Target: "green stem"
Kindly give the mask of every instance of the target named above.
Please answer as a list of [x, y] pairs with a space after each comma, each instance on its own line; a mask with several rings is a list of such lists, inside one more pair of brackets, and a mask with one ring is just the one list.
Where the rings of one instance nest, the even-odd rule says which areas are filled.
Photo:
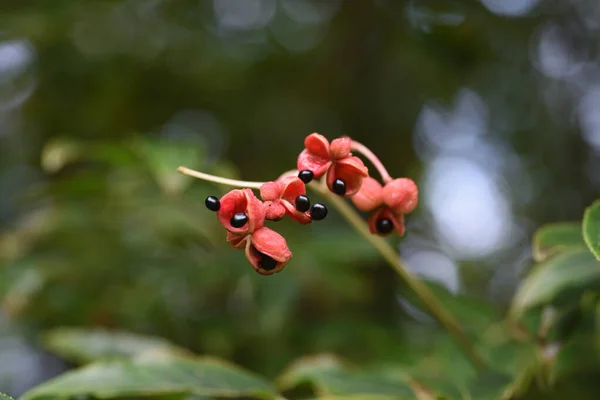
[[263, 182], [244, 181], [226, 178], [216, 176], [197, 171], [181, 166], [177, 169], [180, 173], [203, 180], [235, 187], [246, 188], [259, 189]]
[[386, 261], [423, 302], [434, 316], [446, 329], [463, 351], [476, 368], [482, 367], [484, 363], [482, 359], [475, 349], [463, 330], [453, 316], [448, 312], [444, 306], [433, 294], [426, 285], [408, 270], [401, 259], [393, 248], [382, 238], [370, 232], [367, 225], [356, 211], [351, 207], [340, 197], [332, 193], [323, 185], [315, 182], [310, 184], [309, 186], [327, 199], [330, 203], [334, 205], [345, 218], [354, 228], [361, 235], [376, 248]]

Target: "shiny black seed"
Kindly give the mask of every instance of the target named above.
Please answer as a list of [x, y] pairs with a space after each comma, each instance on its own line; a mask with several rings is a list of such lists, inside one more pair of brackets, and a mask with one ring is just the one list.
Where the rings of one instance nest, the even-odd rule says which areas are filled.
[[261, 259], [258, 264], [263, 269], [267, 271], [273, 270], [277, 265], [277, 261], [275, 260], [271, 257], [265, 254], [261, 253], [260, 254]]
[[244, 226], [248, 221], [248, 217], [243, 213], [235, 213], [230, 220], [230, 224], [235, 228], [240, 228]]
[[307, 184], [314, 179], [314, 175], [312, 171], [308, 170], [303, 170], [299, 172], [298, 177], [306, 184]]
[[208, 196], [205, 200], [205, 206], [211, 211], [215, 212], [219, 211], [220, 207], [220, 202], [218, 198], [214, 196]]
[[345, 182], [340, 179], [337, 179], [333, 182], [332, 187], [332, 191], [336, 194], [340, 196], [341, 196], [345, 195], [346, 191], [346, 186]]
[[295, 206], [297, 210], [301, 212], [305, 212], [309, 210], [310, 208], [310, 200], [307, 196], [303, 195], [299, 195], [295, 200]]
[[389, 234], [394, 228], [394, 226], [391, 220], [387, 218], [383, 218], [385, 219], [381, 219], [376, 222], [376, 228], [379, 233], [384, 234]]
[[318, 221], [323, 219], [327, 216], [328, 210], [326, 206], [320, 203], [316, 203], [310, 208], [310, 213], [312, 220]]

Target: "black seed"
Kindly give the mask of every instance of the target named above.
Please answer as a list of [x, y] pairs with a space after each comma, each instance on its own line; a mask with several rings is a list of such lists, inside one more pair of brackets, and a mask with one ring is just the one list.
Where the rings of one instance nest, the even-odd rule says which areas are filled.
[[220, 202], [218, 198], [214, 196], [208, 196], [205, 200], [205, 206], [211, 211], [215, 212], [219, 211], [220, 207]]
[[308, 170], [303, 170], [299, 172], [298, 177], [306, 184], [307, 184], [314, 179], [314, 175], [312, 171]]
[[235, 213], [230, 220], [230, 224], [235, 228], [240, 228], [244, 226], [248, 221], [248, 217], [243, 213]]
[[316, 203], [310, 208], [310, 213], [312, 220], [318, 221], [324, 219], [327, 215], [328, 211], [326, 206], [320, 203]]
[[394, 228], [394, 226], [391, 220], [387, 218], [383, 218], [385, 219], [381, 219], [376, 222], [376, 228], [379, 233], [383, 234], [387, 234], [391, 232]]
[[301, 212], [305, 212], [309, 210], [310, 208], [310, 200], [307, 196], [303, 195], [299, 195], [295, 200], [295, 206], [297, 210]]
[[277, 261], [275, 260], [271, 257], [265, 254], [259, 252], [261, 259], [258, 264], [263, 269], [267, 271], [273, 270], [277, 265]]
[[340, 196], [341, 196], [345, 195], [346, 191], [346, 186], [345, 182], [340, 179], [337, 179], [333, 182], [332, 187], [332, 191], [336, 194]]

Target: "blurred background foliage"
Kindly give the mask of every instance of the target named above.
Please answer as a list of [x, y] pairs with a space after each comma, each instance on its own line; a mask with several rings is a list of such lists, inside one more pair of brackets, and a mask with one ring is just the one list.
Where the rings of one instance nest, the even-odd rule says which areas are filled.
[[[408, 220], [408, 234], [397, 247], [414, 272], [428, 279], [472, 334], [481, 335], [502, 318], [520, 281], [533, 263], [531, 234], [546, 222], [579, 220], [600, 187], [600, 65], [598, 61], [600, 6], [596, 0], [182, 0], [39, 1], [3, 0], [0, 6], [0, 267], [0, 389], [15, 396], [72, 365], [41, 350], [39, 335], [55, 327], [105, 327], [161, 337], [197, 353], [223, 357], [272, 378], [298, 356], [325, 351], [340, 354], [360, 366], [425, 363], [431, 369], [450, 371], [460, 356], [393, 273], [332, 209], [326, 221], [303, 228], [283, 221], [276, 228], [285, 235], [295, 257], [282, 273], [266, 278], [253, 272], [241, 252], [230, 249], [215, 218], [202, 204], [207, 195], [224, 193], [228, 189], [177, 175], [179, 164], [228, 177], [266, 181], [293, 167], [305, 136], [316, 130], [331, 139], [345, 134], [370, 146], [394, 175], [414, 178], [421, 186], [421, 206]], [[589, 398], [597, 391], [598, 362], [594, 360], [561, 380], [555, 395]], [[590, 351], [584, 339], [578, 357]]]

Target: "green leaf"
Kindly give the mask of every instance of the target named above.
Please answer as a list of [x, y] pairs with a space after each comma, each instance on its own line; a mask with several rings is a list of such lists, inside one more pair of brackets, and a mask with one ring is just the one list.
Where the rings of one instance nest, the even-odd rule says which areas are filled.
[[104, 359], [129, 358], [148, 352], [158, 352], [175, 355], [191, 354], [186, 350], [178, 347], [160, 338], [151, 337], [120, 331], [110, 331], [98, 329], [58, 328], [49, 331], [43, 335], [42, 341], [46, 349], [68, 360], [83, 364]]
[[[452, 374], [440, 375], [439, 366], [435, 356], [427, 359], [415, 366], [395, 364], [376, 370], [381, 376], [398, 381], [406, 382], [418, 400], [457, 399], [462, 399], [465, 392], [466, 385], [464, 384], [470, 379], [462, 380], [466, 377], [460, 376], [457, 380]], [[443, 354], [436, 358], [446, 357]]]
[[600, 200], [596, 200], [591, 206], [587, 208], [584, 214], [583, 225], [583, 234], [586, 244], [599, 261], [600, 259]]
[[533, 257], [538, 262], [542, 262], [555, 255], [573, 247], [585, 247], [585, 243], [583, 237], [581, 229], [581, 224], [577, 222], [565, 222], [561, 223], [555, 223], [546, 225], [537, 230], [533, 238]]
[[120, 167], [134, 163], [136, 158], [132, 157], [131, 150], [120, 142], [103, 141], [94, 143], [75, 140], [67, 137], [58, 137], [47, 142], [42, 150], [40, 158], [42, 168], [49, 173], [56, 173], [69, 164], [80, 161], [87, 161], [102, 162], [114, 167]]
[[[547, 343], [541, 351], [548, 381], [553, 384], [558, 381], [563, 382], [574, 376], [584, 374], [588, 371], [597, 369], [600, 363], [595, 348], [597, 341], [597, 298], [595, 293], [587, 292], [582, 298], [581, 302], [575, 307], [565, 310], [556, 316], [554, 324], [558, 326], [560, 337], [547, 335]], [[565, 328], [559, 325], [566, 325]]]
[[583, 290], [600, 282], [600, 264], [587, 249], [572, 249], [537, 265], [521, 284], [513, 300], [511, 313], [518, 314], [531, 307], [552, 302], [560, 295], [573, 292], [580, 294]]
[[144, 138], [140, 138], [133, 144], [133, 148], [146, 164], [153, 175], [158, 185], [164, 193], [171, 194], [176, 194], [181, 192], [194, 180], [176, 171], [179, 166], [195, 169], [200, 167], [204, 157], [204, 147], [199, 143], [189, 143], [164, 140], [155, 140]]
[[[423, 282], [437, 299], [443, 304], [446, 309], [460, 321], [463, 329], [470, 333], [475, 333], [480, 332], [494, 322], [500, 319], [497, 313], [491, 305], [474, 298], [452, 293], [445, 287], [439, 283], [429, 280], [424, 280]], [[417, 306], [424, 312], [430, 314], [429, 310], [418, 296], [415, 295], [413, 291], [408, 290], [403, 294], [411, 304]]]
[[62, 168], [67, 164], [81, 157], [85, 152], [82, 145], [68, 138], [55, 138], [46, 143], [42, 150], [40, 159], [43, 170], [49, 173], [53, 173], [56, 172]]
[[356, 371], [344, 366], [340, 360], [330, 354], [302, 357], [287, 368], [277, 381], [278, 387], [282, 390], [289, 390], [306, 383], [312, 385], [315, 391], [319, 396], [334, 395], [356, 395], [363, 399], [369, 396], [391, 396], [395, 399], [416, 399], [409, 385], [402, 381], [383, 376], [379, 373]]
[[104, 399], [141, 396], [150, 396], [159, 397], [182, 395], [235, 397], [246, 396], [263, 399], [274, 399], [278, 397], [277, 393], [266, 381], [247, 372], [234, 365], [211, 358], [181, 358], [153, 356], [124, 361], [99, 362], [68, 372], [42, 384], [21, 396], [19, 400], [30, 400], [58, 398], [62, 399], [75, 396], [86, 395]]
[[498, 323], [494, 326], [490, 327], [486, 333], [482, 336], [482, 343], [481, 352], [490, 369], [506, 374], [516, 374], [536, 366], [536, 353], [537, 349], [535, 343], [527, 341], [518, 341], [510, 336], [507, 328]]
[[579, 326], [584, 318], [583, 311], [579, 304], [575, 304], [577, 305], [569, 307], [557, 311], [553, 317], [546, 336], [546, 340], [552, 343], [555, 342], [562, 342], [568, 339]]
[[14, 400], [13, 398], [5, 394], [1, 393], [0, 394], [0, 400]]
[[313, 398], [310, 400], [396, 400], [403, 398], [395, 396], [377, 395], [365, 395], [359, 394], [361, 395], [327, 395]]
[[480, 374], [469, 386], [468, 390], [472, 399], [483, 400], [494, 400], [503, 399], [510, 391], [510, 386], [512, 381], [511, 377], [505, 374], [489, 370]]
[[544, 351], [550, 365], [549, 380], [553, 385], [558, 381], [563, 381], [568, 380], [571, 376], [579, 374], [584, 374], [588, 371], [593, 370], [597, 370], [600, 363], [594, 348], [596, 339], [592, 332], [588, 334], [580, 334], [563, 344], [555, 343], [547, 346]]

